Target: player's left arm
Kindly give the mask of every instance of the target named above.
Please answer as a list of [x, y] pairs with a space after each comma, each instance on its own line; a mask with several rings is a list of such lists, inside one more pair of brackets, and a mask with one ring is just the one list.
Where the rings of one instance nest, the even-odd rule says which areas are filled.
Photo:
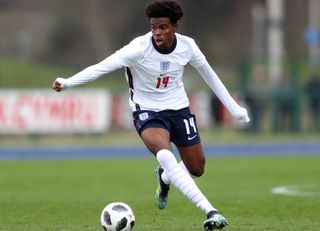
[[243, 107], [242, 107], [235, 101], [226, 88], [218, 76], [211, 67], [206, 60], [202, 65], [196, 66], [195, 67], [195, 68], [213, 91], [222, 102], [227, 109], [232, 115], [233, 117], [241, 122], [246, 123], [250, 121], [247, 110]]
[[195, 40], [190, 40], [190, 46], [192, 53], [191, 60], [190, 58], [190, 63], [198, 72], [221, 101], [227, 109], [235, 119], [241, 122], [246, 123], [250, 121], [247, 110], [239, 105], [232, 97], [218, 76], [211, 67], [203, 54], [199, 48], [194, 41]]

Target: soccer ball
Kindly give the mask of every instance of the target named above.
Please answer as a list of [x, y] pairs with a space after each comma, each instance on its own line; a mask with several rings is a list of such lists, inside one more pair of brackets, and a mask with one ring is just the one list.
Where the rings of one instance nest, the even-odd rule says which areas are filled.
[[103, 209], [103, 210], [101, 214], [101, 224], [105, 231], [131, 231], [135, 223], [135, 217], [133, 212], [129, 205], [126, 204], [122, 202], [114, 202], [109, 204]]

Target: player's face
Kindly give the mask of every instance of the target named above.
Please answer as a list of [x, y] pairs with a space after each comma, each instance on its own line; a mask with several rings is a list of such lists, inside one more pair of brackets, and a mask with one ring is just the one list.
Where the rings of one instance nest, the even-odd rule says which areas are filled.
[[175, 37], [175, 33], [177, 29], [177, 24], [172, 24], [170, 18], [164, 17], [160, 18], [151, 18], [150, 21], [151, 29], [153, 36], [154, 40], [156, 44], [160, 50], [166, 51], [170, 50], [174, 42]]

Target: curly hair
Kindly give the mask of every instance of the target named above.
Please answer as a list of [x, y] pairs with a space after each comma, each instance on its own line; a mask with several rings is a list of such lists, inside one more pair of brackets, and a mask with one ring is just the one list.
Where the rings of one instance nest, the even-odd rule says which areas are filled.
[[176, 24], [178, 20], [182, 19], [183, 13], [181, 6], [177, 3], [178, 2], [167, 0], [155, 0], [148, 4], [145, 8], [145, 13], [148, 18], [155, 18], [166, 17], [170, 18], [170, 20], [172, 24]]

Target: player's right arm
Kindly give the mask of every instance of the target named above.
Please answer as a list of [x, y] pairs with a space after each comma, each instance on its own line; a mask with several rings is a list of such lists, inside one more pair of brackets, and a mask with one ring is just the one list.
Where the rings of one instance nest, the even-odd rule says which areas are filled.
[[102, 61], [94, 65], [88, 67], [76, 74], [69, 78], [64, 78], [58, 77], [53, 83], [52, 87], [55, 91], [59, 92], [65, 89], [73, 87], [79, 85], [84, 84], [88, 82], [93, 81], [115, 70], [131, 65], [133, 61], [137, 60], [140, 53], [136, 48], [135, 44], [132, 42], [119, 50]]
[[56, 79], [53, 83], [52, 87], [55, 91], [59, 92], [65, 89], [79, 85], [84, 84], [88, 82], [93, 81], [101, 77], [102, 76], [122, 67], [123, 67], [119, 59], [117, 52], [98, 63], [96, 64], [88, 67], [76, 74], [69, 78], [62, 78], [60, 77]]
[[53, 82], [52, 89], [53, 89], [58, 92], [59, 92], [66, 88], [65, 84], [66, 80], [67, 79], [62, 78], [58, 78]]

